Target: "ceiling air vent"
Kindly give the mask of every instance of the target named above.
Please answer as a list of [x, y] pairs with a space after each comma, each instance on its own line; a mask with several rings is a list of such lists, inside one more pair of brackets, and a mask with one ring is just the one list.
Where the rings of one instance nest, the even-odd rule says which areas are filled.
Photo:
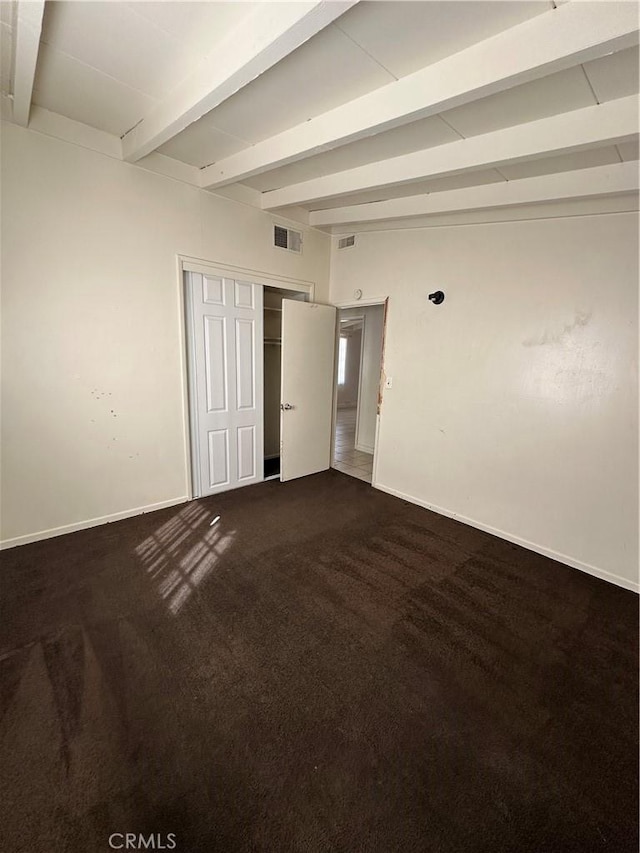
[[338, 248], [342, 249], [354, 246], [355, 244], [355, 235], [351, 235], [339, 239], [338, 244]]
[[298, 253], [301, 253], [302, 243], [302, 233], [278, 225], [274, 225], [274, 246]]

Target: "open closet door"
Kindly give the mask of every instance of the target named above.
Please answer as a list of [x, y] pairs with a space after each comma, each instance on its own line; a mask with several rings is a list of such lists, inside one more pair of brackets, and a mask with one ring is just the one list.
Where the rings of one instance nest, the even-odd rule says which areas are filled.
[[191, 377], [192, 397], [194, 472], [194, 496], [200, 497], [259, 482], [263, 480], [263, 353], [262, 348], [263, 326], [263, 285], [247, 281], [193, 272], [187, 274], [189, 301], [192, 327], [190, 337], [194, 370]]
[[331, 441], [336, 330], [336, 309], [329, 306], [284, 299], [282, 303], [282, 364], [281, 403], [281, 480], [286, 481], [328, 469], [331, 461]]

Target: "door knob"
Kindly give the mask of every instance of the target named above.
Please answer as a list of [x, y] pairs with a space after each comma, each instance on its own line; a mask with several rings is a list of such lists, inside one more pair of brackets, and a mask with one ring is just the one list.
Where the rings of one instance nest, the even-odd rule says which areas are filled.
[[283, 411], [291, 410], [295, 407], [289, 403], [282, 403], [280, 407]]

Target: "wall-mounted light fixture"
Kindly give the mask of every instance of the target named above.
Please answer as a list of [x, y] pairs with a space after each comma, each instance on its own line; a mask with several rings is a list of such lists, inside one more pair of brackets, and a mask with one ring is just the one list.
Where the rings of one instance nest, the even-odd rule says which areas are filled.
[[436, 305], [440, 305], [444, 301], [445, 297], [444, 292], [440, 291], [436, 291], [428, 295], [428, 299]]

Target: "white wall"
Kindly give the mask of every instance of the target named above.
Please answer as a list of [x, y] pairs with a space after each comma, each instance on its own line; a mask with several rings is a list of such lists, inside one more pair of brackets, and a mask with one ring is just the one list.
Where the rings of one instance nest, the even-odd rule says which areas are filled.
[[[630, 587], [638, 582], [638, 453], [637, 432], [638, 216], [632, 212], [613, 215], [360, 234], [353, 250], [332, 253], [332, 302], [348, 301], [356, 287], [368, 298], [390, 295], [385, 347], [385, 371], [393, 380], [393, 389], [385, 391], [380, 423], [376, 479], [379, 487], [482, 527]], [[427, 301], [429, 291], [444, 289], [446, 301], [437, 307]]]
[[34, 537], [40, 533], [182, 499], [187, 495], [180, 306], [177, 255], [181, 254], [316, 283], [316, 301], [328, 300], [329, 240], [324, 234], [305, 228], [304, 253], [300, 256], [272, 247], [270, 215], [108, 157], [16, 126], [2, 125], [2, 247], [3, 317], [2, 540]]

